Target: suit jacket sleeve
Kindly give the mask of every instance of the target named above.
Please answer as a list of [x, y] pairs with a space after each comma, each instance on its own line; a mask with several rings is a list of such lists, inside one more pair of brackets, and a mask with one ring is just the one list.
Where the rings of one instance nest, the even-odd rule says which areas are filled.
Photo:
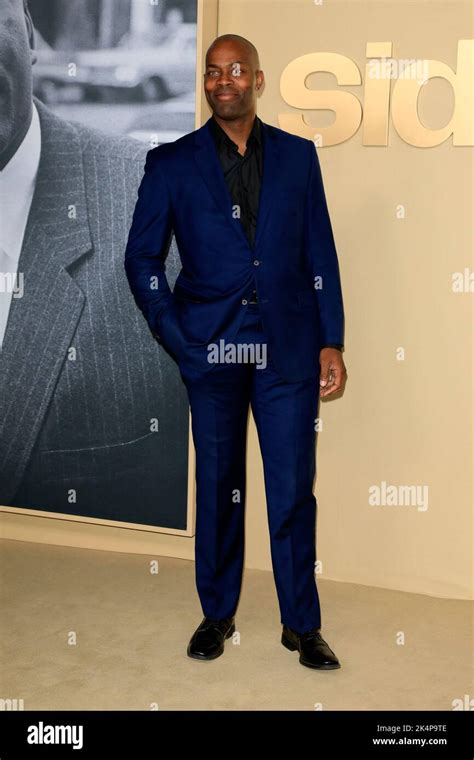
[[313, 277], [321, 278], [321, 283], [316, 279], [315, 284], [319, 308], [322, 345], [334, 344], [335, 345], [344, 345], [344, 311], [338, 259], [328, 210], [319, 161], [315, 145], [312, 141], [308, 141], [310, 154], [310, 171], [309, 182], [305, 213], [305, 240], [306, 252], [309, 257]]
[[158, 151], [156, 147], [147, 153], [145, 171], [138, 190], [138, 196], [127, 241], [124, 264], [128, 282], [136, 303], [142, 312], [155, 338], [159, 339], [160, 322], [162, 314], [174, 299], [165, 274], [165, 262], [172, 236], [172, 209], [168, 189], [161, 170]]

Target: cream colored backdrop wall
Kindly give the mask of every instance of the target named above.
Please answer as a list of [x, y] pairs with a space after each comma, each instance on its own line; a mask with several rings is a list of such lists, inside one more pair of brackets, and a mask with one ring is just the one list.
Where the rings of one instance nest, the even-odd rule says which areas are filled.
[[[452, 273], [472, 268], [472, 147], [453, 147], [452, 138], [432, 149], [415, 148], [402, 141], [390, 123], [388, 147], [363, 147], [360, 130], [344, 144], [318, 149], [341, 268], [346, 310], [346, 350], [344, 355], [349, 377], [344, 397], [319, 405], [324, 428], [318, 439], [316, 496], [318, 500], [317, 557], [323, 563], [320, 577], [457, 598], [472, 598], [472, 293], [452, 293]], [[340, 2], [329, 0], [317, 6], [310, 0], [219, 0], [218, 33], [236, 32], [250, 39], [258, 48], [267, 84], [257, 106], [261, 119], [279, 127], [278, 114], [296, 112], [281, 99], [279, 83], [284, 66], [299, 56], [319, 51], [339, 52], [355, 61], [364, 78], [366, 43], [393, 41], [393, 58], [437, 58], [456, 70], [457, 41], [472, 38], [472, 3], [454, 2]], [[252, 423], [248, 459], [247, 566], [270, 568], [262, 470], [255, 430]], [[428, 485], [428, 507], [424, 512], [413, 506], [369, 506], [368, 488], [384, 481], [389, 485]], [[451, 85], [439, 79], [431, 81], [420, 99], [419, 114], [426, 127], [439, 128], [450, 120], [453, 101]], [[332, 74], [312, 74], [307, 87], [337, 89], [337, 83]], [[334, 118], [330, 112], [313, 113], [305, 118], [315, 126], [329, 126]], [[347, 89], [363, 101], [365, 84]], [[405, 219], [397, 219], [397, 206], [405, 206]], [[397, 360], [397, 347], [405, 348], [405, 361]]]
[[[320, 405], [324, 431], [319, 432], [316, 493], [318, 501], [317, 552], [325, 578], [453, 598], [473, 598], [472, 531], [472, 293], [452, 293], [452, 273], [472, 269], [472, 148], [453, 147], [451, 139], [432, 149], [415, 148], [401, 141], [391, 124], [388, 147], [363, 147], [360, 130], [348, 142], [319, 151], [343, 281], [346, 316], [346, 361], [349, 377], [344, 397]], [[366, 2], [329, 0], [318, 6], [310, 0], [199, 0], [199, 60], [215, 35], [233, 31], [248, 37], [258, 47], [267, 82], [257, 110], [263, 120], [279, 127], [278, 114], [297, 111], [284, 103], [279, 90], [280, 75], [289, 62], [304, 54], [320, 51], [339, 52], [354, 61], [364, 75], [366, 43], [393, 41], [393, 58], [437, 58], [456, 70], [457, 40], [473, 38], [471, 2]], [[193, 559], [195, 538], [64, 519], [1, 508], [0, 527], [4, 538]], [[246, 567], [271, 569], [262, 466], [253, 420], [249, 432]], [[428, 510], [420, 511], [414, 506], [369, 506], [368, 487], [381, 483], [428, 486]], [[440, 79], [430, 82], [420, 100], [420, 115], [426, 125], [438, 129], [449, 121], [453, 103], [450, 85]], [[198, 71], [197, 126], [210, 116], [202, 90], [202, 72]], [[335, 90], [336, 82], [330, 74], [314, 74], [306, 85]], [[316, 127], [331, 125], [332, 115], [326, 111], [306, 117]], [[365, 84], [349, 89], [363, 101]], [[405, 361], [397, 361], [397, 347], [405, 348]], [[399, 205], [405, 208], [405, 219], [396, 218]]]

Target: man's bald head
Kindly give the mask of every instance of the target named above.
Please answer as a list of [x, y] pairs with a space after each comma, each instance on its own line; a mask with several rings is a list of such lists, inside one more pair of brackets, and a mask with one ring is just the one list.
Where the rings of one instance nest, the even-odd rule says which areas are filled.
[[232, 42], [239, 44], [247, 51], [248, 58], [252, 61], [252, 64], [256, 70], [260, 70], [259, 56], [258, 52], [253, 43], [244, 37], [236, 34], [229, 34], [231, 33], [221, 35], [214, 40], [209, 47], [206, 54], [206, 63], [207, 63], [210, 52], [217, 46], [223, 43]]

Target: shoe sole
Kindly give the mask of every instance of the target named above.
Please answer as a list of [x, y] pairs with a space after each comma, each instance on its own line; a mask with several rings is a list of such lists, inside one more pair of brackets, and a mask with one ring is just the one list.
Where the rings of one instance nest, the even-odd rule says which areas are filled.
[[[216, 659], [224, 653], [224, 646], [222, 650], [213, 655], [209, 656], [197, 654], [190, 653], [190, 647], [188, 647], [187, 653], [190, 658], [198, 660], [205, 661]], [[232, 624], [229, 630], [225, 635], [225, 640], [231, 637], [235, 631], [235, 624]]]
[[[327, 664], [317, 665], [308, 663], [301, 659], [301, 653], [300, 655], [299, 662], [303, 665], [314, 669], [325, 670], [339, 669], [341, 667], [340, 663], [334, 664]], [[299, 651], [298, 647], [292, 642], [288, 639], [282, 634], [281, 641], [282, 645], [291, 651]]]

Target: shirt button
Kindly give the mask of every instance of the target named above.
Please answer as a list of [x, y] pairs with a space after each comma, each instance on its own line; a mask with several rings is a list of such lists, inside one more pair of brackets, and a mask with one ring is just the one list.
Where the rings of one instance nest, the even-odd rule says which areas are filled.
[[247, 305], [248, 303], [247, 299], [242, 299], [242, 303], [243, 305]]
[[258, 260], [254, 260], [253, 264], [256, 266], [258, 266], [260, 263], [260, 261]]

